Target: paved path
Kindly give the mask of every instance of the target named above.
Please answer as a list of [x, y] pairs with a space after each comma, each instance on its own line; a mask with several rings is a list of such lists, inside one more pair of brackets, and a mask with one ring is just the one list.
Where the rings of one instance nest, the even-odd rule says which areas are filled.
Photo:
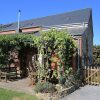
[[60, 100], [100, 100], [100, 86], [92, 86], [88, 85], [86, 86], [85, 86], [77, 90], [71, 94]]

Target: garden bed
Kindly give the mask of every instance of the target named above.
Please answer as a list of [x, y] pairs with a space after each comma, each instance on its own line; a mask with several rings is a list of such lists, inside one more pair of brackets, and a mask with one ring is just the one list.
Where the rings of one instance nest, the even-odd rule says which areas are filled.
[[73, 92], [80, 87], [76, 86], [71, 86], [71, 87], [63, 89], [57, 92], [53, 93], [38, 93], [35, 95], [39, 97], [39, 99], [44, 100], [58, 100], [64, 97]]

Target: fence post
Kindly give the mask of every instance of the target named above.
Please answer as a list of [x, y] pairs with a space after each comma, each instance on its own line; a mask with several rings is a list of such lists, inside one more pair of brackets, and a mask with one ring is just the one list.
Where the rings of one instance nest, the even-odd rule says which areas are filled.
[[[92, 73], [92, 66], [90, 66], [90, 76]], [[90, 77], [90, 84], [92, 84], [92, 77]]]
[[99, 71], [98, 73], [99, 85], [100, 83], [100, 67], [98, 67]]
[[86, 65], [84, 68], [84, 73], [85, 83], [87, 83], [86, 80], [87, 72]]
[[[88, 67], [88, 78], [90, 74], [89, 71], [89, 65]], [[89, 83], [89, 77], [88, 79], [88, 85]]]

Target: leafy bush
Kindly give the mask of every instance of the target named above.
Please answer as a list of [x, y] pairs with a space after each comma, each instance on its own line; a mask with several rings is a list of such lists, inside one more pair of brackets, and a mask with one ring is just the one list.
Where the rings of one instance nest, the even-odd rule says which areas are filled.
[[67, 88], [73, 86], [72, 82], [70, 80], [66, 80], [65, 84], [65, 88], [66, 86]]
[[73, 85], [79, 85], [86, 84], [84, 82], [84, 78], [83, 69], [81, 68], [78, 70], [77, 71], [74, 75], [68, 77], [68, 79], [71, 83]]
[[78, 86], [84, 84], [85, 84], [84, 79], [83, 71], [82, 68], [78, 70], [76, 70], [78, 71], [74, 74], [67, 77], [65, 84], [66, 87], [69, 87], [74, 85]]
[[69, 75], [71, 76], [68, 76], [65, 83], [65, 87], [67, 87], [67, 88], [72, 86], [75, 85], [76, 81], [75, 80], [74, 75]]
[[84, 79], [83, 73], [83, 69], [82, 68], [78, 70], [77, 71], [74, 76], [75, 80], [78, 81], [82, 82]]
[[66, 80], [65, 76], [61, 76], [59, 80], [59, 83], [62, 85], [64, 85], [66, 81]]
[[48, 82], [40, 83], [41, 82], [37, 83], [34, 89], [35, 92], [47, 93], [50, 92], [55, 92], [56, 90], [53, 84], [52, 84]]

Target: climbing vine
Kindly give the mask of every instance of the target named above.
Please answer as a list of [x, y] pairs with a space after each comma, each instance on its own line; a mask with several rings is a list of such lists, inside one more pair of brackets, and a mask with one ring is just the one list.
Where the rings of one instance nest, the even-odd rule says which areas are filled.
[[[28, 48], [31, 47], [29, 48], [36, 47], [36, 43], [33, 41], [36, 40], [36, 37], [30, 34], [15, 34], [13, 35], [0, 35], [0, 67], [4, 67], [8, 65], [9, 64], [10, 56], [8, 55], [10, 55], [9, 51], [13, 51], [11, 50], [15, 49], [19, 51], [19, 54], [22, 50], [27, 48], [28, 46]], [[20, 55], [23, 56], [23, 54]]]
[[[10, 58], [5, 57], [5, 55], [8, 56], [9, 54], [8, 50], [9, 52], [12, 49], [16, 49], [21, 52], [23, 52], [23, 49], [30, 48], [34, 47], [38, 49], [38, 54], [44, 56], [44, 61], [43, 65], [38, 64], [38, 71], [40, 75], [40, 72], [42, 76], [46, 76], [46, 74], [49, 74], [48, 69], [49, 69], [54, 72], [53, 73], [52, 76], [49, 75], [50, 78], [54, 77], [59, 78], [64, 75], [67, 76], [71, 71], [71, 61], [73, 53], [75, 46], [73, 39], [67, 32], [66, 30], [60, 30], [52, 29], [48, 31], [42, 31], [40, 36], [37, 37], [32, 34], [22, 34], [6, 35], [0, 35], [0, 61], [2, 58], [6, 59], [2, 61], [4, 61]], [[56, 68], [53, 67], [56, 66]], [[22, 54], [23, 56], [23, 53]]]
[[[40, 47], [39, 52], [43, 53], [42, 54], [47, 56], [47, 64], [49, 65], [46, 65], [47, 69], [48, 69], [49, 67], [52, 71], [53, 69], [53, 76], [56, 77], [60, 78], [63, 74], [66, 76], [71, 72], [71, 67], [72, 67], [71, 65], [72, 57], [74, 50], [75, 46], [74, 42], [72, 38], [67, 32], [66, 30], [58, 30], [60, 31], [53, 29], [49, 30], [51, 31], [45, 31], [41, 32], [41, 35], [40, 40], [42, 40], [38, 42], [40, 42]], [[50, 68], [51, 67], [52, 66], [56, 66], [57, 68]]]

